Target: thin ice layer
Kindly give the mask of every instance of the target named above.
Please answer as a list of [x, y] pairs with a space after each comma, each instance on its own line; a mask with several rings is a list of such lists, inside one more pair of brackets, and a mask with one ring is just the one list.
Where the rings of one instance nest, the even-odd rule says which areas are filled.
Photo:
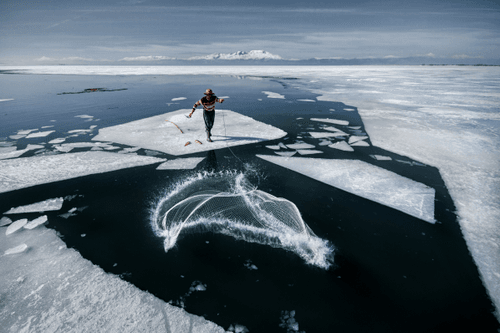
[[97, 173], [102, 173], [127, 168], [152, 164], [164, 161], [163, 159], [147, 156], [142, 156], [127, 154], [120, 154], [96, 151], [92, 151], [80, 153], [38, 156], [0, 161], [0, 193], [11, 191], [32, 186], [69, 179]]
[[358, 160], [338, 160], [292, 157], [285, 158], [276, 156], [258, 155], [257, 156], [270, 162], [292, 170], [335, 187], [362, 197], [396, 209], [431, 223], [435, 223], [434, 216], [434, 202], [435, 190], [427, 186], [389, 171]]
[[159, 151], [173, 155], [181, 155], [259, 142], [281, 138], [288, 133], [279, 129], [234, 112], [227, 110], [216, 110], [215, 123], [212, 132], [213, 142], [207, 142], [202, 110], [197, 110], [190, 119], [186, 116], [192, 111], [185, 109], [110, 127], [100, 129], [99, 134], [91, 140], [108, 141]]
[[2, 302], [4, 306], [0, 307], [0, 325], [2, 332], [143, 332], [174, 332], [178, 333], [191, 332], [225, 332], [222, 328], [200, 317], [189, 314], [183, 310], [162, 301], [114, 275], [106, 273], [100, 268], [82, 257], [77, 251], [67, 248], [63, 241], [56, 236], [56, 232], [43, 226], [7, 236], [0, 232], [0, 253], [9, 255], [0, 256], [0, 290], [2, 290]]

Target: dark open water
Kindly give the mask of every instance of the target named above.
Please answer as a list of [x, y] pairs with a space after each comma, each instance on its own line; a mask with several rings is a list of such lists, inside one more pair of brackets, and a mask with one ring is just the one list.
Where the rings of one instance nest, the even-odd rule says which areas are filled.
[[[369, 154], [379, 154], [406, 161], [410, 159], [373, 147], [357, 147], [355, 153], [346, 153], [326, 147], [316, 147], [325, 153], [310, 157], [359, 159], [387, 169], [436, 189], [435, 216], [439, 223], [432, 225], [393, 209], [342, 191], [257, 158], [255, 154], [274, 154], [264, 145], [295, 142], [297, 135], [319, 127], [321, 123], [309, 122], [308, 118], [334, 117], [329, 109], [336, 109], [335, 118], [349, 120], [351, 126], [364, 126], [357, 112], [341, 111], [354, 106], [328, 102], [301, 102], [296, 99], [316, 99], [311, 93], [293, 88], [294, 79], [193, 76], [91, 76], [13, 75], [2, 74], [1, 81], [2, 96], [15, 100], [1, 103], [0, 141], [14, 141], [8, 138], [19, 130], [51, 125], [56, 132], [45, 138], [16, 140], [18, 150], [30, 143], [45, 143], [54, 138], [63, 137], [70, 130], [98, 126], [91, 135], [70, 138], [66, 142], [89, 141], [98, 129], [183, 108], [190, 108], [209, 86], [219, 96], [229, 96], [222, 108], [232, 110], [285, 130], [290, 135], [280, 140], [191, 155], [208, 157], [193, 171], [155, 171], [156, 165], [128, 169], [33, 187], [0, 195], [0, 211], [55, 197], [78, 195], [75, 199], [65, 202], [62, 212], [50, 212], [48, 227], [56, 229], [64, 241], [95, 264], [172, 304], [181, 305], [189, 312], [202, 316], [226, 328], [238, 322], [252, 332], [288, 332], [280, 325], [285, 315], [292, 311], [301, 332], [441, 332], [454, 330], [496, 332], [499, 324], [492, 314], [493, 308], [464, 241], [454, 213], [455, 208], [438, 170], [432, 167], [374, 160]], [[182, 233], [175, 248], [165, 253], [161, 239], [154, 235], [150, 226], [150, 214], [158, 199], [175, 184], [194, 173], [210, 169], [243, 171], [246, 162], [258, 170], [260, 177], [251, 178], [258, 189], [289, 200], [298, 207], [304, 220], [317, 236], [330, 241], [335, 247], [335, 263], [329, 271], [308, 265], [294, 253], [270, 247], [236, 240], [230, 237], [211, 233]], [[68, 220], [58, 215], [74, 207], [88, 207]], [[80, 92], [90, 88], [127, 89], [76, 94], [61, 94], [65, 92]], [[261, 91], [271, 91], [285, 95], [286, 99], [268, 99]], [[91, 123], [75, 116], [83, 114], [95, 116]], [[205, 285], [206, 291], [189, 291], [192, 287]], [[318, 140], [305, 137], [303, 141], [316, 144]], [[174, 97], [188, 97], [172, 103]], [[159, 157], [174, 158], [160, 153]]]

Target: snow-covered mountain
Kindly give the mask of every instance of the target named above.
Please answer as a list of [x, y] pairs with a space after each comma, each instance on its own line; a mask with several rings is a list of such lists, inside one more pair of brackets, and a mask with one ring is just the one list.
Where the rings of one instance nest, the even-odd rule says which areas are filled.
[[266, 51], [262, 50], [252, 50], [248, 52], [243, 51], [239, 51], [232, 53], [226, 54], [228, 53], [214, 53], [209, 55], [203, 56], [199, 56], [188, 58], [188, 60], [285, 60], [281, 56], [272, 54]]

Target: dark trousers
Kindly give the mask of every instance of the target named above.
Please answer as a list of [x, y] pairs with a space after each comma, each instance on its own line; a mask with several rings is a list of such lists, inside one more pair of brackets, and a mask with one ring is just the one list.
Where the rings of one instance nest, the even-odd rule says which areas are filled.
[[207, 133], [210, 135], [211, 135], [211, 130], [214, 124], [215, 115], [215, 111], [208, 111], [204, 110], [203, 113], [204, 120]]

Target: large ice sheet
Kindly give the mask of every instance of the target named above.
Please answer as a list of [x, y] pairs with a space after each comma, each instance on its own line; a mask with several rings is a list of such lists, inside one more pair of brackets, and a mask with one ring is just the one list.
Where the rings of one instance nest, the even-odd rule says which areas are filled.
[[32, 332], [162, 332], [168, 333], [203, 332], [225, 332], [222, 328], [200, 317], [188, 314], [182, 309], [170, 305], [143, 291], [114, 275], [105, 273], [102, 269], [83, 258], [77, 251], [67, 248], [64, 242], [57, 236], [55, 231], [41, 226], [32, 230], [22, 230], [7, 236], [0, 232], [0, 253], [6, 255], [0, 256], [0, 290], [2, 290], [2, 303], [8, 300], [7, 306], [0, 306], [0, 330], [7, 333]]
[[340, 189], [396, 209], [430, 223], [435, 223], [434, 214], [434, 202], [435, 190], [427, 186], [365, 162], [357, 160], [346, 160], [290, 157], [286, 158], [277, 156], [257, 155], [259, 157], [270, 162], [292, 170]]
[[216, 110], [215, 124], [212, 130], [212, 138], [214, 142], [207, 142], [202, 110], [197, 110], [190, 119], [186, 117], [192, 110], [183, 109], [176, 111], [115, 126], [100, 129], [99, 134], [91, 140], [108, 141], [160, 151], [173, 155], [181, 155], [259, 142], [281, 138], [288, 133], [279, 129], [234, 112], [227, 110]]
[[97, 173], [101, 173], [138, 166], [142, 166], [161, 162], [166, 160], [154, 157], [93, 151], [79, 153], [30, 157], [10, 160], [4, 160], [0, 161], [0, 193], [52, 182], [84, 176]]

